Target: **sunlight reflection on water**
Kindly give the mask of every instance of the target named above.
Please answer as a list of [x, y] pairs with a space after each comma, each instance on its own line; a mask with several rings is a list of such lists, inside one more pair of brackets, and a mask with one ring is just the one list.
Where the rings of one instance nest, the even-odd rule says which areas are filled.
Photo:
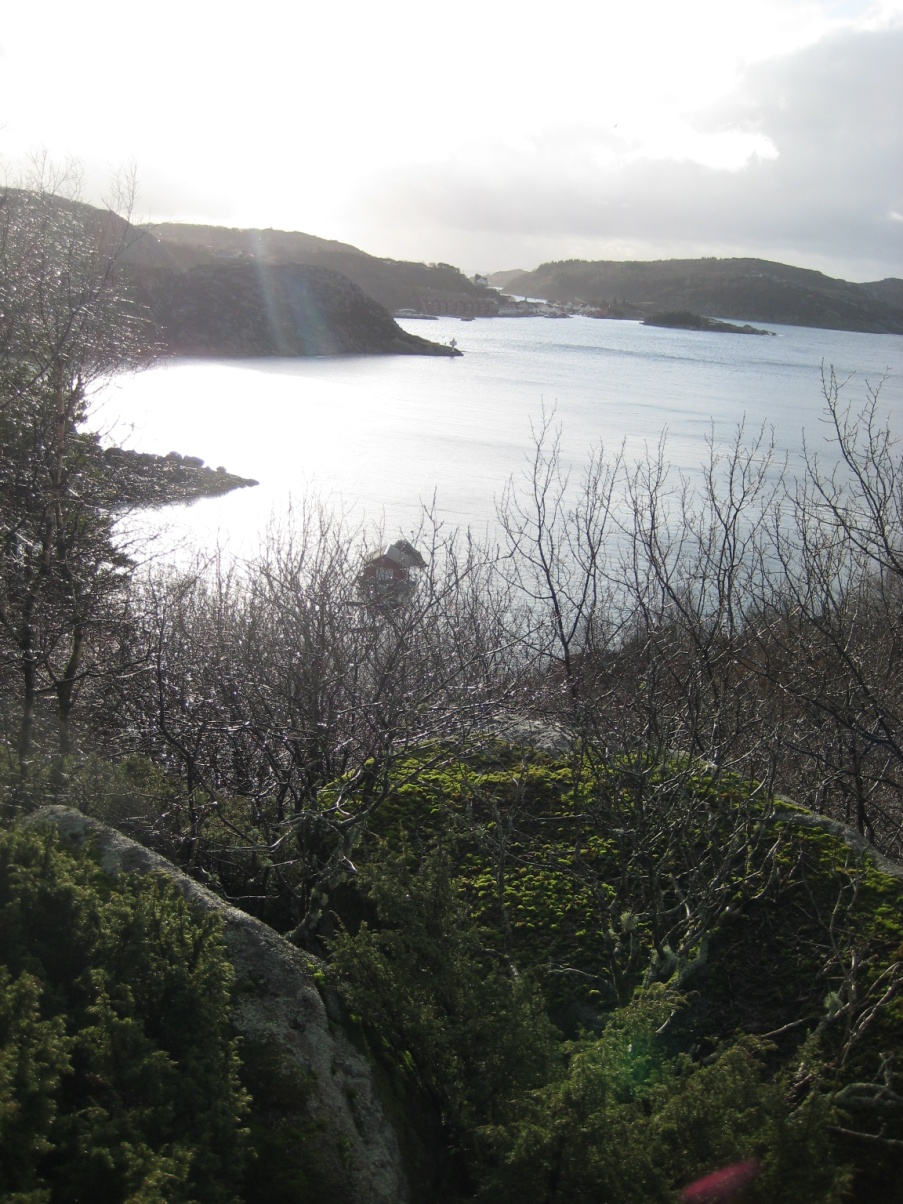
[[313, 493], [356, 518], [397, 533], [416, 526], [420, 503], [436, 498], [438, 514], [452, 527], [471, 527], [478, 535], [492, 529], [495, 503], [511, 475], [520, 473], [531, 445], [530, 424], [538, 420], [543, 406], [556, 408], [565, 460], [579, 466], [594, 443], [639, 458], [667, 432], [668, 459], [675, 470], [694, 473], [704, 457], [706, 436], [728, 441], [742, 419], [749, 433], [773, 424], [779, 448], [798, 458], [804, 429], [811, 446], [822, 442], [821, 364], [834, 365], [840, 379], [855, 373], [844, 394], [857, 407], [887, 371], [880, 404], [898, 423], [903, 413], [903, 341], [898, 337], [775, 326], [775, 339], [645, 328], [636, 323], [589, 320], [497, 319], [466, 323], [442, 319], [408, 324], [409, 330], [444, 343], [454, 337], [466, 354], [460, 359], [424, 357], [367, 357], [234, 361], [178, 360], [114, 383], [96, 406], [96, 423], [108, 438], [145, 451], [189, 453], [261, 482], [259, 487], [145, 517], [147, 527], [207, 549], [218, 541], [241, 553], [251, 551], [270, 517], [285, 512], [290, 500]]

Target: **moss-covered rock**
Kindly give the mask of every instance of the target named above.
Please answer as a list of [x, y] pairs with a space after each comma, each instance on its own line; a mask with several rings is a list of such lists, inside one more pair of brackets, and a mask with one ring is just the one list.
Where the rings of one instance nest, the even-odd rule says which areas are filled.
[[[334, 900], [350, 932], [336, 945], [355, 1007], [392, 981], [391, 1000], [406, 998], [405, 973], [421, 966], [411, 985], [426, 993], [405, 1030], [416, 1060], [439, 1037], [425, 1037], [421, 1017], [437, 1006], [433, 991], [440, 979], [427, 966], [430, 929], [414, 922], [419, 908], [437, 917], [441, 910], [420, 896], [441, 857], [458, 908], [453, 948], [468, 930], [475, 945], [473, 973], [488, 976], [493, 967], [508, 966], [512, 980], [535, 984], [564, 1035], [598, 1041], [626, 1010], [659, 989], [673, 1002], [659, 1036], [661, 1058], [685, 1058], [692, 1073], [721, 1058], [739, 1039], [754, 1041], [759, 1068], [745, 1082], [761, 1081], [762, 1118], [777, 1106], [788, 1134], [805, 1115], [820, 1118], [817, 1148], [831, 1151], [829, 1181], [839, 1190], [850, 1164], [854, 1199], [884, 1198], [901, 1170], [903, 1091], [895, 1058], [903, 1043], [903, 871], [872, 853], [863, 840], [840, 826], [770, 797], [760, 786], [685, 760], [662, 763], [579, 754], [564, 758], [491, 742], [468, 755], [431, 748], [397, 764], [391, 790], [358, 854], [359, 890], [372, 910]], [[445, 1036], [465, 1061], [470, 1057], [450, 1021]], [[816, 1185], [804, 1199], [830, 1198]]]
[[410, 1195], [395, 1133], [385, 1114], [368, 1060], [329, 1019], [315, 982], [318, 965], [265, 925], [219, 899], [161, 857], [102, 824], [67, 808], [49, 807], [37, 813], [29, 822], [55, 825], [67, 846], [93, 848], [103, 872], [112, 876], [162, 874], [186, 900], [193, 913], [221, 923], [225, 951], [235, 975], [230, 1021], [250, 1053], [242, 1075], [253, 1099], [248, 1122], [258, 1155], [248, 1181], [254, 1185], [251, 1197], [323, 1203], [340, 1200], [366, 1204], [402, 1204]]
[[4, 1199], [117, 1202], [135, 1200], [236, 1204], [235, 1184], [251, 1155], [243, 1122], [248, 1102], [238, 1083], [236, 1042], [229, 1018], [231, 968], [223, 950], [217, 917], [192, 915], [182, 896], [164, 876], [110, 879], [90, 856], [63, 848], [54, 828], [0, 834], [0, 1192]]

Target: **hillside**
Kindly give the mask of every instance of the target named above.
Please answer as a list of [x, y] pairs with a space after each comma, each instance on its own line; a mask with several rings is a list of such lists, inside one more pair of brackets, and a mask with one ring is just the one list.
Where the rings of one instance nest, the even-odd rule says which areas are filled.
[[346, 277], [321, 267], [291, 264], [260, 265], [254, 262], [226, 260], [192, 266], [186, 270], [131, 267], [130, 274], [138, 299], [150, 310], [165, 348], [174, 354], [234, 356], [298, 356], [364, 354], [407, 354], [456, 355], [455, 350], [404, 332], [382, 306]]
[[[40, 1072], [50, 1105], [12, 1184], [53, 1185], [60, 1161], [67, 1177], [97, 1175], [67, 1129], [67, 1110], [105, 1103], [117, 1124], [148, 1142], [143, 1165], [116, 1166], [123, 1184], [145, 1186], [153, 1163], [167, 1156], [160, 1117], [185, 1125], [178, 1098], [217, 1091], [220, 1117], [185, 1132], [183, 1160], [199, 1169], [167, 1199], [224, 1204], [229, 1181], [247, 1204], [283, 1199], [303, 1204], [497, 1200], [502, 1204], [728, 1198], [701, 1193], [710, 1176], [743, 1167], [749, 1204], [803, 1204], [890, 1199], [900, 1172], [901, 1098], [892, 1053], [900, 1039], [900, 913], [903, 872], [840, 824], [763, 794], [760, 785], [689, 762], [644, 763], [571, 746], [560, 754], [475, 733], [472, 740], [411, 749], [393, 764], [386, 795], [357, 842], [354, 871], [330, 892], [324, 958], [302, 953], [270, 927], [230, 904], [229, 877], [201, 872], [213, 891], [107, 824], [135, 828], [152, 767], [130, 763], [106, 799], [86, 793], [88, 817], [68, 807], [49, 806], [0, 837], [0, 917], [0, 993], [25, 964], [58, 1008], [71, 979], [70, 945], [110, 984], [109, 1036], [86, 1017], [76, 983], [66, 1023], [86, 1051], [115, 1038], [126, 1005], [133, 1035], [105, 1076], [74, 1076], [38, 1044], [37, 1015], [22, 1016], [17, 1034]], [[153, 1042], [180, 1067], [153, 1092], [128, 1065]], [[233, 835], [214, 818], [204, 840], [237, 870]], [[350, 816], [372, 805], [348, 781], [333, 784]], [[109, 914], [137, 948], [89, 936]], [[110, 1123], [89, 1133], [96, 1146], [117, 1155]], [[27, 1095], [14, 1079], [4, 1101], [14, 1109]], [[535, 742], [557, 744], [561, 732], [535, 729]], [[186, 1040], [202, 1047], [207, 1059], [185, 1057]], [[156, 976], [133, 968], [151, 956]], [[169, 789], [157, 775], [157, 806]], [[0, 1155], [13, 1146], [4, 1129]]]
[[497, 304], [497, 295], [493, 290], [478, 286], [451, 265], [408, 262], [377, 258], [347, 244], [302, 233], [275, 230], [241, 229], [200, 225], [166, 223], [154, 228], [159, 263], [182, 269], [219, 262], [227, 259], [271, 265], [310, 265], [341, 273], [391, 312], [406, 309], [435, 313], [461, 314], [481, 311], [481, 306], [488, 306], [491, 312]]
[[515, 281], [520, 277], [529, 274], [523, 269], [511, 269], [492, 273], [489, 279], [492, 286], [507, 292], [511, 283]]
[[[43, 227], [49, 262], [62, 279], [72, 270], [65, 257], [77, 247], [83, 273], [109, 260], [108, 266], [143, 308], [143, 335], [157, 350], [178, 354], [229, 356], [297, 356], [351, 354], [423, 354], [453, 356], [459, 352], [402, 331], [379, 300], [341, 273], [341, 264], [372, 258], [350, 247], [309, 236], [255, 231], [219, 231], [214, 227], [176, 227], [168, 243], [116, 214], [69, 198], [0, 188], [0, 205], [9, 227], [22, 237]], [[475, 288], [450, 267], [439, 277], [460, 278], [464, 291]], [[28, 278], [23, 266], [31, 252], [25, 251], [16, 270]], [[326, 248], [326, 260], [313, 261]], [[12, 266], [14, 257], [8, 247], [6, 257]]]
[[711, 317], [881, 333], [903, 333], [903, 281], [893, 279], [860, 284], [834, 279], [819, 272], [756, 259], [705, 259], [690, 260], [634, 261], [565, 261], [548, 263], [515, 277], [504, 273], [507, 290], [559, 302], [582, 303], [608, 308], [613, 317], [644, 318], [658, 310], [687, 310]]

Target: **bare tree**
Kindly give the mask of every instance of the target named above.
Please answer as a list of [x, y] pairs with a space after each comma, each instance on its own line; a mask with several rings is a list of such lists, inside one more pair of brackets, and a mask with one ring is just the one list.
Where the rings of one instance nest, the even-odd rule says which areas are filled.
[[[531, 867], [549, 874], [567, 874], [595, 896], [607, 964], [597, 968], [605, 989], [623, 1003], [643, 977], [687, 977], [704, 953], [705, 935], [738, 905], [738, 883], [747, 898], [764, 889], [776, 852], [766, 848], [762, 818], [768, 812], [773, 773], [761, 784], [741, 780], [769, 763], [770, 730], [746, 661], [750, 619], [763, 593], [770, 519], [781, 491], [782, 469], [764, 430], [748, 441], [742, 428], [724, 450], [712, 442], [698, 483], [671, 476], [665, 444], [632, 467], [594, 452], [581, 484], [572, 483], [562, 465], [559, 434], [546, 416], [534, 434], [534, 455], [523, 483], [510, 488], [500, 514], [508, 551], [500, 566], [520, 605], [509, 612], [533, 667], [534, 706], [563, 720], [574, 738], [572, 768], [583, 805], [567, 821], [616, 847], [617, 882], [589, 858]], [[490, 800], [479, 839], [492, 855], [497, 883], [502, 883], [532, 843], [524, 833], [535, 821], [518, 802], [502, 811]], [[577, 973], [574, 967], [557, 967], [554, 973]]]
[[330, 891], [353, 869], [356, 845], [384, 799], [400, 788], [397, 768], [413, 748], [431, 747], [440, 761], [486, 725], [509, 695], [507, 631], [483, 550], [471, 542], [447, 539], [431, 520], [409, 538], [424, 562], [407, 591], [375, 599], [363, 571], [370, 559], [364, 534], [312, 502], [295, 513], [291, 522], [271, 532], [259, 556], [227, 571], [222, 562], [148, 582], [141, 593], [136, 638], [125, 654], [130, 664], [143, 655], [147, 672], [125, 680], [115, 705], [132, 746], [177, 772], [187, 787], [184, 811], [161, 825], [163, 839], [178, 839], [180, 858], [216, 876], [225, 892], [288, 908], [299, 940], [312, 939]]
[[634, 695], [650, 749], [675, 751], [731, 770], [756, 763], [751, 758], [766, 737], [759, 707], [750, 697], [742, 656], [749, 616], [761, 594], [765, 536], [780, 485], [780, 466], [775, 467], [772, 441], [761, 431], [749, 442], [741, 426], [730, 445], [720, 450], [712, 439], [698, 486], [683, 478], [671, 487], [665, 447], [633, 469], [627, 484], [632, 528], [623, 570], [625, 587], [632, 600], [633, 631], [620, 666], [621, 675], [632, 671], [640, 688]]
[[57, 173], [43, 161], [20, 186], [0, 192], [0, 552], [4, 564], [0, 589], [0, 644], [7, 685], [15, 678], [19, 717], [16, 745], [21, 774], [26, 776], [39, 697], [55, 696], [61, 753], [71, 750], [71, 713], [97, 637], [111, 615], [111, 600], [120, 592], [127, 566], [112, 537], [112, 502], [109, 485], [98, 474], [98, 441], [83, 430], [91, 387], [115, 372], [142, 362], [149, 347], [146, 324], [117, 275], [122, 256], [137, 234], [126, 218], [134, 195], [130, 180], [118, 188], [115, 201], [127, 214], [97, 211], [78, 202], [78, 176], [70, 169]]
[[616, 641], [624, 621], [623, 601], [613, 592], [611, 570], [617, 559], [618, 518], [613, 509], [613, 497], [622, 469], [622, 455], [608, 459], [602, 446], [592, 449], [579, 482], [573, 482], [562, 456], [560, 428], [555, 425], [555, 415], [544, 411], [538, 425], [532, 428], [533, 454], [520, 481], [511, 481], [498, 507], [504, 554], [498, 568], [512, 596], [511, 623], [521, 653], [532, 665], [537, 702], [560, 684], [567, 699], [566, 717], [574, 730], [589, 732], [600, 717], [600, 682], [594, 673], [605, 653]]
[[808, 449], [805, 474], [788, 492], [784, 523], [775, 527], [772, 557], [779, 570], [763, 613], [759, 664], [771, 690], [782, 694], [786, 717], [784, 741], [795, 762], [786, 785], [804, 800], [850, 824], [890, 853], [903, 848], [903, 592], [903, 456], [888, 422], [880, 420], [879, 389], [871, 390], [859, 415], [843, 404], [841, 384], [831, 372], [824, 380], [826, 412], [836, 464], [826, 469], [822, 458]]

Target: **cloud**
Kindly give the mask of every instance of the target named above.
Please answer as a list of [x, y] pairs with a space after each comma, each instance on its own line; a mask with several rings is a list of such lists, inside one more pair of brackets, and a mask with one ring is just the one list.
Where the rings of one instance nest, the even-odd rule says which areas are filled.
[[385, 221], [424, 232], [429, 227], [499, 236], [512, 249], [513, 236], [546, 243], [647, 246], [651, 257], [690, 247], [715, 253], [754, 254], [842, 266], [861, 275], [903, 273], [903, 231], [890, 214], [903, 212], [899, 169], [903, 139], [899, 115], [903, 110], [903, 29], [838, 32], [797, 52], [762, 61], [748, 68], [736, 90], [716, 105], [691, 115], [667, 114], [660, 130], [627, 131], [586, 121], [546, 130], [543, 136], [495, 147], [382, 178], [370, 199]]

